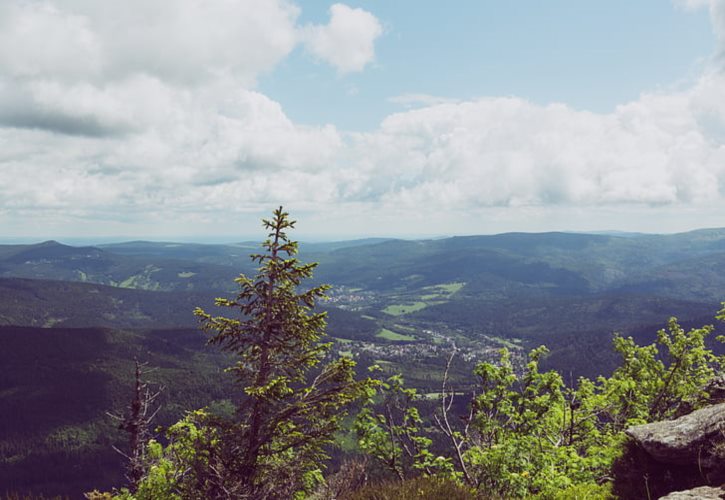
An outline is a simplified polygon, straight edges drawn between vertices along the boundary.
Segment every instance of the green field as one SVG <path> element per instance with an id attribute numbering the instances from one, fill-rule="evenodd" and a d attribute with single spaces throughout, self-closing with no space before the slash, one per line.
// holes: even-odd
<path id="1" fill-rule="evenodd" d="M 386 307 L 381 311 L 387 314 L 394 316 L 399 316 L 415 312 L 424 309 L 428 304 L 421 302 L 414 302 L 409 304 L 394 304 Z"/>
<path id="2" fill-rule="evenodd" d="M 424 287 L 423 289 L 431 293 L 420 296 L 422 300 L 430 300 L 444 298 L 448 298 L 463 288 L 467 284 L 463 282 L 453 282 L 449 283 L 446 283 Z"/>
<path id="3" fill-rule="evenodd" d="M 395 341 L 411 341 L 416 340 L 414 337 L 407 335 L 400 334 L 390 330 L 383 328 L 376 335 L 376 337 L 388 340 Z"/>
<path id="4" fill-rule="evenodd" d="M 464 282 L 451 282 L 453 283 L 449 283 L 438 285 L 436 287 L 445 291 L 450 294 L 453 294 L 457 292 L 466 285 L 465 284 Z"/>
<path id="5" fill-rule="evenodd" d="M 485 336 L 488 338 L 502 345 L 507 348 L 512 349 L 521 349 L 521 339 L 505 339 L 501 337 L 493 336 Z"/>

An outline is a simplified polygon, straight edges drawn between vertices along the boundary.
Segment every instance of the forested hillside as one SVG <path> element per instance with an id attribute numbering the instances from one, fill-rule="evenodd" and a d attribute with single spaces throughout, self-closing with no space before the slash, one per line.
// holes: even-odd
<path id="1" fill-rule="evenodd" d="M 622 362 L 612 346 L 614 332 L 633 336 L 638 344 L 651 343 L 669 316 L 676 315 L 687 329 L 712 322 L 724 288 L 725 230 L 706 230 L 677 235 L 595 235 L 556 233 L 461 237 L 436 240 L 366 240 L 302 245 L 302 258 L 321 262 L 310 284 L 331 283 L 330 298 L 316 307 L 328 314 L 327 332 L 335 353 L 356 358 L 360 377 L 368 366 L 377 365 L 383 378 L 403 373 L 407 386 L 433 398 L 439 393 L 449 355 L 457 349 L 447 377 L 455 392 L 463 394 L 475 388 L 474 368 L 481 362 L 497 362 L 500 348 L 508 348 L 515 372 L 524 369 L 527 351 L 544 343 L 551 351 L 538 362 L 543 369 L 556 369 L 570 385 L 580 376 L 608 375 Z M 121 412 L 131 394 L 133 361 L 137 359 L 158 369 L 148 377 L 155 386 L 164 386 L 158 423 L 171 424 L 188 410 L 209 405 L 227 412 L 238 398 L 230 380 L 220 372 L 230 358 L 206 347 L 193 312 L 196 307 L 213 308 L 214 297 L 227 297 L 240 287 L 232 281 L 241 271 L 248 274 L 258 267 L 243 255 L 253 252 L 253 244 L 215 245 L 137 242 L 90 247 L 73 247 L 54 242 L 0 246 L 0 308 L 3 378 L 0 418 L 4 423 L 0 482 L 20 491 L 71 493 L 93 487 L 106 488 L 119 484 L 122 459 L 110 446 L 123 446 L 123 436 L 105 412 Z M 333 452 L 336 460 L 355 449 L 347 436 L 342 449 Z M 708 348 L 724 352 L 711 334 L 706 340 Z M 431 413 L 435 404 L 424 399 L 415 404 Z M 463 413 L 466 405 L 460 400 L 455 406 Z"/>

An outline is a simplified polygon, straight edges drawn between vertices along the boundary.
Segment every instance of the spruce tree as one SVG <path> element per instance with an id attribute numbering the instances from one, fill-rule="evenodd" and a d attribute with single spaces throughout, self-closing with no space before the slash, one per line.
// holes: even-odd
<path id="1" fill-rule="evenodd" d="M 256 277 L 241 275 L 235 280 L 240 289 L 234 299 L 216 298 L 216 306 L 231 309 L 233 317 L 214 316 L 198 308 L 195 313 L 200 319 L 202 328 L 210 337 L 209 341 L 234 354 L 237 362 L 230 369 L 242 391 L 237 411 L 237 420 L 222 430 L 219 448 L 211 453 L 220 454 L 215 467 L 225 490 L 256 498 L 288 497 L 292 490 L 308 487 L 321 476 L 320 465 L 326 457 L 324 451 L 345 414 L 345 406 L 369 392 L 370 382 L 354 380 L 354 361 L 345 357 L 322 364 L 331 344 L 320 342 L 326 327 L 325 313 L 313 310 L 317 301 L 324 298 L 328 285 L 301 288 L 302 281 L 311 278 L 316 263 L 302 264 L 295 257 L 299 245 L 288 238 L 287 233 L 295 224 L 281 207 L 274 211 L 272 220 L 263 220 L 264 227 L 269 231 L 268 238 L 263 244 L 264 252 L 250 256 L 259 265 Z"/>

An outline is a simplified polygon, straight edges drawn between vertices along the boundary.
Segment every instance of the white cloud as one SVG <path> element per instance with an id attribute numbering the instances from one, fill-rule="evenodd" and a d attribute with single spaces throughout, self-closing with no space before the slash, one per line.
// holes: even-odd
<path id="1" fill-rule="evenodd" d="M 308 26 L 302 33 L 302 37 L 307 48 L 312 54 L 336 67 L 341 73 L 360 71 L 374 60 L 374 42 L 382 33 L 382 26 L 375 16 L 361 8 L 352 8 L 340 3 L 330 6 L 330 22 L 326 25 L 318 25 Z"/>
<path id="2" fill-rule="evenodd" d="M 207 213 L 211 222 L 217 214 L 267 208 L 278 203 L 311 210 L 330 210 L 369 219 L 373 206 L 377 213 L 465 213 L 500 207 L 519 212 L 550 207 L 598 209 L 623 205 L 689 207 L 721 206 L 725 192 L 725 108 L 725 77 L 709 74 L 686 92 L 646 94 L 606 115 L 579 111 L 561 104 L 541 106 L 516 98 L 490 98 L 465 102 L 440 104 L 390 115 L 374 133 L 343 134 L 332 127 L 302 127 L 291 122 L 277 103 L 256 92 L 238 89 L 230 82 L 202 88 L 191 94 L 148 77 L 106 91 L 113 97 L 78 91 L 67 106 L 130 129 L 125 133 L 102 137 L 68 136 L 42 130 L 8 129 L 0 133 L 0 196 L 6 209 L 48 211 L 144 220 L 150 213 L 181 221 Z M 109 104 L 125 98 L 130 107 L 118 109 Z M 52 102 L 54 89 L 45 96 Z"/>
<path id="3" fill-rule="evenodd" d="M 197 0 L 127 0 L 123 2 L 98 2 L 94 0 L 21 1 L 11 0 L 0 7 L 0 60 L 4 71 L 12 76 L 45 77 L 55 79 L 66 77 L 113 80 L 140 73 L 183 84 L 200 82 L 222 75 L 229 75 L 246 85 L 252 84 L 259 73 L 270 69 L 293 49 L 296 43 L 296 21 L 298 9 L 284 0 L 255 1 L 251 0 L 223 0 L 212 2 Z"/>
<path id="4" fill-rule="evenodd" d="M 67 11 L 62 11 L 50 2 L 22 2 L 12 1 L 0 3 L 0 75 L 12 78 L 29 78 L 42 77 L 65 78 L 81 78 L 97 75 L 100 71 L 103 62 L 98 38 L 94 32 L 87 17 Z"/>
<path id="5" fill-rule="evenodd" d="M 177 105 L 173 113 L 185 113 L 197 94 L 219 86 L 219 82 L 231 82 L 230 87 L 251 89 L 260 74 L 273 68 L 300 43 L 301 34 L 313 31 L 320 56 L 344 71 L 359 70 L 374 57 L 374 42 L 379 24 L 372 14 L 340 4 L 333 5 L 330 25 L 311 28 L 296 25 L 300 8 L 286 0 L 220 0 L 212 2 L 201 0 L 127 0 L 123 2 L 99 2 L 95 0 L 12 0 L 0 3 L 0 125 L 43 128 L 63 133 L 103 136 L 143 128 L 148 114 Z M 334 43 L 337 51 L 328 52 L 325 43 Z"/>
<path id="6" fill-rule="evenodd" d="M 334 127 L 302 127 L 291 122 L 277 103 L 252 89 L 258 74 L 271 69 L 299 43 L 298 8 L 285 0 L 220 0 L 212 3 L 201 0 L 130 0 L 121 3 L 90 0 L 14 0 L 0 5 L 0 207 L 7 210 L 43 212 L 52 210 L 124 218 L 149 211 L 170 212 L 242 207 L 256 199 L 288 193 L 312 198 L 311 180 L 320 168 L 330 164 L 342 140 Z"/>
<path id="7" fill-rule="evenodd" d="M 725 74 L 711 69 L 686 91 L 649 93 L 606 114 L 579 111 L 562 104 L 541 106 L 516 98 L 488 98 L 464 102 L 411 93 L 391 99 L 398 104 L 420 107 L 391 115 L 372 133 L 344 133 L 331 126 L 304 127 L 291 121 L 278 103 L 252 89 L 257 75 L 272 68 L 303 39 L 309 51 L 343 71 L 359 71 L 374 59 L 373 43 L 382 30 L 372 14 L 336 3 L 327 26 L 298 27 L 298 8 L 285 1 L 220 0 L 212 4 L 200 0 L 101 2 L 96 0 L 16 1 L 0 3 L 0 224 L 19 219 L 55 221 L 60 216 L 96 222 L 100 229 L 151 220 L 183 227 L 217 223 L 224 213 L 266 209 L 279 203 L 332 214 L 344 224 L 372 224 L 373 215 L 394 225 L 401 210 L 421 218 L 421 227 L 434 220 L 447 221 L 441 214 L 490 212 L 503 220 L 511 213 L 530 215 L 557 208 L 569 212 L 634 205 L 641 207 L 669 207 L 685 214 L 690 207 L 721 207 L 725 198 Z M 715 27 L 722 11 L 716 2 L 709 4 Z"/>
<path id="8" fill-rule="evenodd" d="M 620 106 L 611 114 L 598 114 L 574 110 L 562 104 L 539 106 L 517 98 L 492 98 L 460 103 L 442 104 L 391 115 L 375 133 L 358 136 L 353 157 L 360 157 L 359 167 L 365 178 L 350 186 L 351 197 L 381 201 L 391 205 L 443 210 L 495 206 L 599 205 L 632 204 L 699 204 L 719 202 L 725 191 L 725 110 L 709 104 L 725 101 L 725 77 L 710 75 L 702 78 L 696 86 L 684 93 L 646 94 L 636 101 Z"/>

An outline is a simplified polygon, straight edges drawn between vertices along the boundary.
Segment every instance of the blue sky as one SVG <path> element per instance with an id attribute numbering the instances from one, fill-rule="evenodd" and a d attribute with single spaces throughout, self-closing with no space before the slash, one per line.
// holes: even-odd
<path id="1" fill-rule="evenodd" d="M 330 123 L 347 130 L 373 130 L 387 115 L 401 110 L 402 106 L 390 101 L 392 97 L 408 94 L 421 94 L 464 100 L 487 96 L 518 96 L 536 103 L 564 102 L 575 108 L 609 113 L 616 105 L 637 99 L 643 91 L 680 85 L 698 76 L 715 43 L 706 9 L 687 10 L 662 0 L 590 2 L 553 0 L 545 2 L 459 1 L 454 3 L 400 0 L 357 2 L 350 5 L 370 10 L 378 17 L 385 31 L 376 43 L 375 61 L 363 72 L 341 75 L 331 66 L 318 63 L 302 49 L 296 50 L 272 72 L 260 78 L 259 89 L 283 105 L 286 113 L 297 122 L 313 124 Z M 324 22 L 329 4 L 322 2 L 302 3 L 301 22 Z"/>
<path id="2" fill-rule="evenodd" d="M 323 239 L 381 236 L 415 237 L 516 231 L 611 230 L 670 232 L 725 225 L 725 0 L 558 1 L 494 2 L 363 1 L 341 3 L 293 0 L 129 0 L 118 4 L 91 0 L 10 0 L 0 3 L 0 232 L 6 240 L 135 238 L 231 241 L 256 237 L 260 218 L 282 203 L 300 220 L 300 237 Z"/>

